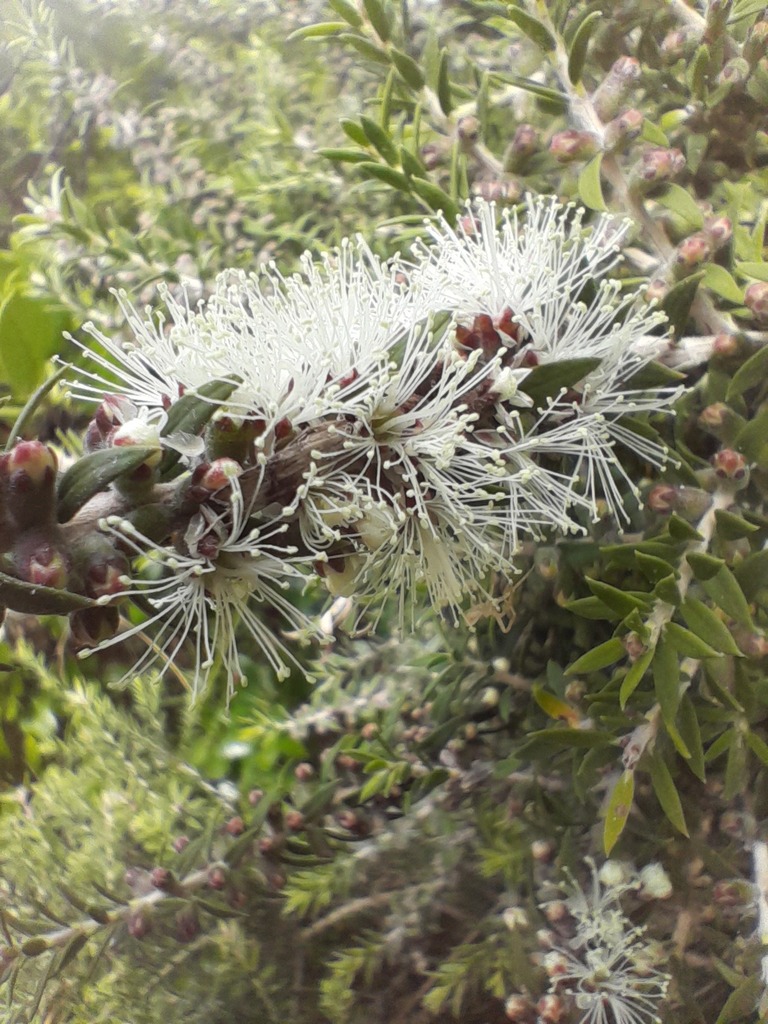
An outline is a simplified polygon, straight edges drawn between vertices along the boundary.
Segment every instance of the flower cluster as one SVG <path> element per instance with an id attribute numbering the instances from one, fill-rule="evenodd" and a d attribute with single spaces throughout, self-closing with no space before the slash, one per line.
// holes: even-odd
<path id="1" fill-rule="evenodd" d="M 671 978 L 656 967 L 660 957 L 648 940 L 644 939 L 644 929 L 632 925 L 621 907 L 620 898 L 629 891 L 639 890 L 643 898 L 665 898 L 670 895 L 669 881 L 660 865 L 649 865 L 637 880 L 627 878 L 623 865 L 607 862 L 598 873 L 594 864 L 590 863 L 593 876 L 591 890 L 584 892 L 575 882 L 564 904 L 566 918 L 571 924 L 572 935 L 567 946 L 556 946 L 544 957 L 544 966 L 550 978 L 550 995 L 568 997 L 580 1013 L 579 1024 L 657 1024 L 661 1019 L 659 1012 Z M 660 889 L 659 876 L 665 883 L 665 889 Z"/>
<path id="2" fill-rule="evenodd" d="M 604 502 L 617 517 L 623 515 L 623 494 L 637 491 L 621 464 L 616 444 L 627 443 L 649 463 L 660 465 L 665 447 L 634 430 L 626 415 L 665 407 L 673 390 L 638 391 L 631 378 L 654 354 L 661 315 L 603 275 L 617 263 L 623 228 L 604 216 L 585 226 L 581 212 L 548 199 L 530 199 L 524 222 L 517 212 L 503 214 L 499 228 L 493 204 L 471 205 L 456 231 L 445 222 L 428 227 L 430 241 L 416 244 L 410 258 L 381 262 L 360 238 L 315 262 L 306 256 L 300 273 L 285 278 L 273 265 L 252 276 L 233 271 L 221 275 L 209 300 L 197 305 L 166 295 L 169 320 L 142 316 L 122 297 L 120 301 L 135 337 L 126 345 L 85 327 L 101 349 L 88 352 L 93 369 L 79 369 L 71 390 L 81 398 L 102 400 L 101 411 L 132 406 L 136 417 L 120 424 L 119 444 L 129 444 L 131 423 L 158 424 L 163 445 L 185 453 L 186 470 L 146 477 L 141 503 L 166 506 L 165 529 L 146 535 L 120 513 L 102 521 L 133 561 L 148 556 L 154 570 L 126 581 L 127 593 L 145 595 L 162 624 L 159 642 L 172 657 L 187 636 L 195 637 L 199 684 L 218 654 L 232 682 L 238 674 L 234 629 L 241 620 L 276 668 L 285 667 L 286 649 L 253 609 L 254 602 L 277 611 L 293 629 L 306 625 L 283 590 L 296 578 L 313 573 L 323 578 L 332 594 L 354 596 L 364 608 L 395 594 L 403 621 L 417 587 L 424 586 L 433 605 L 457 618 L 466 595 L 492 600 L 487 582 L 494 571 L 511 575 L 521 543 L 549 533 L 582 530 Z M 174 409 L 195 396 L 209 406 L 202 439 L 182 436 Z M 116 443 L 113 431 L 101 429 L 96 446 Z"/>

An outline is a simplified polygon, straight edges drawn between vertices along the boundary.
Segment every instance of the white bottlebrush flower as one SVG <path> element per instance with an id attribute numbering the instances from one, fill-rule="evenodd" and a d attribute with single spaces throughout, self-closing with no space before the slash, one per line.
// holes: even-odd
<path id="1" fill-rule="evenodd" d="M 650 333 L 664 321 L 664 315 L 645 304 L 638 294 L 622 294 L 620 284 L 603 276 L 618 263 L 625 226 L 604 215 L 585 227 L 581 211 L 550 198 L 530 199 L 524 222 L 517 211 L 504 211 L 497 227 L 495 205 L 481 202 L 468 206 L 465 220 L 456 230 L 445 222 L 427 228 L 432 244 L 416 243 L 412 280 L 423 304 L 454 317 L 460 344 L 500 357 L 504 368 L 545 366 L 567 360 L 591 359 L 599 362 L 548 408 L 548 420 L 575 419 L 583 420 L 581 465 L 587 477 L 587 490 L 594 498 L 600 491 L 614 514 L 623 514 L 622 490 L 636 491 L 613 449 L 614 442 L 625 443 L 653 464 L 660 465 L 668 454 L 662 445 L 639 436 L 620 421 L 622 416 L 666 407 L 677 393 L 676 388 L 658 388 L 646 393 L 631 388 L 630 377 L 651 360 L 659 346 Z M 599 463 L 593 463 L 592 446 L 602 455 Z M 621 487 L 610 475 L 617 473 Z"/>
<path id="2" fill-rule="evenodd" d="M 619 901 L 622 894 L 636 887 L 631 881 L 618 880 L 615 885 L 603 884 L 594 864 L 590 862 L 592 873 L 592 888 L 586 893 L 574 882 L 565 903 L 574 923 L 574 934 L 567 946 L 554 948 L 545 958 L 544 965 L 550 979 L 550 992 L 571 996 L 577 1009 L 583 1012 L 578 1024 L 657 1024 L 661 1021 L 660 1010 L 671 977 L 655 966 L 656 958 L 644 936 L 644 930 L 633 925 L 624 912 Z"/>
<path id="3" fill-rule="evenodd" d="M 260 608 L 269 613 L 278 611 L 290 630 L 305 631 L 311 627 L 306 617 L 296 608 L 286 593 L 292 580 L 304 579 L 296 559 L 296 548 L 279 541 L 288 526 L 278 519 L 260 528 L 249 522 L 238 480 L 233 478 L 228 506 L 216 513 L 207 505 L 192 517 L 183 541 L 188 553 L 157 545 L 120 517 L 111 517 L 101 525 L 124 545 L 136 560 L 146 562 L 149 571 L 127 580 L 123 596 L 142 596 L 156 612 L 148 620 L 101 643 L 96 650 L 110 646 L 140 632 L 152 631 L 152 644 L 131 671 L 131 676 L 161 662 L 164 670 L 189 643 L 194 646 L 193 692 L 202 691 L 218 658 L 226 675 L 230 698 L 241 675 L 238 656 L 237 628 L 244 627 L 279 677 L 289 674 L 287 664 L 296 660 L 283 642 L 258 614 Z"/>
<path id="4" fill-rule="evenodd" d="M 369 384 L 384 372 L 403 336 L 425 318 L 426 310 L 416 305 L 417 293 L 404 287 L 398 264 L 384 265 L 361 240 L 346 240 L 318 263 L 304 255 L 300 273 L 284 278 L 273 265 L 251 275 L 229 270 L 218 276 L 211 297 L 192 308 L 184 291 L 179 300 L 166 289 L 160 289 L 168 313 L 140 315 L 124 296 L 117 296 L 134 339 L 121 343 L 108 338 L 89 323 L 83 328 L 106 352 L 87 351 L 95 369 L 77 369 L 71 388 L 74 395 L 91 400 L 109 391 L 124 396 L 139 407 L 162 408 L 181 394 L 216 380 L 237 382 L 227 406 L 264 418 L 266 426 L 262 444 L 269 442 L 270 428 L 285 418 L 295 427 L 354 406 Z"/>

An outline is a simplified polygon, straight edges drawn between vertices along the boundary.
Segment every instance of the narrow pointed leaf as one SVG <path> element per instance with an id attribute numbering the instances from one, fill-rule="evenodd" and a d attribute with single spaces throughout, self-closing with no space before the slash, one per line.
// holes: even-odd
<path id="1" fill-rule="evenodd" d="M 623 710 L 630 697 L 642 680 L 652 661 L 655 653 L 653 647 L 639 656 L 629 669 L 621 685 L 619 694 L 620 704 Z"/>
<path id="2" fill-rule="evenodd" d="M 666 816 L 676 830 L 687 837 L 689 834 L 686 823 L 681 801 L 668 766 L 658 750 L 654 750 L 649 760 L 649 768 L 654 791 Z"/>
<path id="3" fill-rule="evenodd" d="M 626 656 L 626 649 L 620 638 L 614 637 L 599 645 L 576 660 L 567 670 L 568 675 L 591 672 L 598 670 L 613 664 Z"/>
<path id="4" fill-rule="evenodd" d="M 636 609 L 642 611 L 649 611 L 651 606 L 649 601 L 598 580 L 585 577 L 586 582 L 593 594 L 614 611 L 623 617 L 629 614 Z"/>
<path id="5" fill-rule="evenodd" d="M 607 207 L 603 196 L 602 187 L 601 169 L 603 157 L 603 153 L 599 152 L 593 156 L 580 172 L 577 185 L 578 194 L 584 205 L 593 210 L 601 212 L 606 211 Z"/>
<path id="6" fill-rule="evenodd" d="M 712 601 L 729 616 L 741 625 L 747 628 L 754 628 L 748 602 L 736 579 L 731 571 L 727 566 L 723 565 L 716 575 L 702 582 L 702 587 Z"/>
<path id="7" fill-rule="evenodd" d="M 438 67 L 437 82 L 436 92 L 441 109 L 446 116 L 450 115 L 452 108 L 452 101 L 449 76 L 448 60 L 447 49 L 442 49 L 440 55 L 440 59 Z"/>
<path id="8" fill-rule="evenodd" d="M 575 358 L 542 365 L 533 368 L 520 385 L 520 390 L 533 399 L 534 403 L 541 403 L 546 399 L 556 395 L 563 389 L 569 388 L 583 380 L 586 376 L 600 365 L 601 360 L 597 358 Z"/>
<path id="9" fill-rule="evenodd" d="M 379 37 L 383 42 L 387 42 L 390 37 L 390 27 L 385 5 L 383 0 L 363 0 L 363 6 L 370 22 Z"/>
<path id="10" fill-rule="evenodd" d="M 381 126 L 371 119 L 363 115 L 360 119 L 361 126 L 368 140 L 377 150 L 391 166 L 397 164 L 397 150 L 388 133 Z"/>
<path id="11" fill-rule="evenodd" d="M 689 769 L 702 781 L 706 779 L 703 744 L 696 710 L 689 694 L 685 693 L 682 698 L 678 718 L 678 725 L 681 736 L 690 753 L 690 757 L 686 761 Z"/>
<path id="12" fill-rule="evenodd" d="M 695 633 L 674 622 L 669 622 L 665 628 L 665 635 L 678 653 L 686 657 L 692 657 L 698 659 L 723 656 L 715 649 Z"/>
<path id="13" fill-rule="evenodd" d="M 409 56 L 405 53 L 391 46 L 390 51 L 390 56 L 398 72 L 408 86 L 417 91 L 421 90 L 424 86 L 425 82 L 423 73 L 416 62 Z"/>
<path id="14" fill-rule="evenodd" d="M 605 855 L 609 856 L 625 827 L 632 805 L 634 793 L 634 772 L 630 770 L 625 770 L 614 785 L 608 804 L 604 826 L 603 837 L 603 844 Z"/>
<path id="15" fill-rule="evenodd" d="M 60 523 L 66 523 L 96 494 L 107 489 L 111 483 L 119 477 L 136 469 L 148 459 L 158 454 L 158 448 L 146 446 L 119 446 L 92 452 L 79 458 L 60 478 L 57 489 L 57 518 Z"/>
<path id="16" fill-rule="evenodd" d="M 602 11 L 593 11 L 582 21 L 571 43 L 568 64 L 568 73 L 571 82 L 575 85 L 580 81 L 586 59 L 589 42 L 599 22 L 603 16 Z"/>
<path id="17" fill-rule="evenodd" d="M 724 654 L 736 656 L 742 656 L 740 651 L 727 627 L 722 621 L 707 605 L 695 598 L 687 596 L 680 605 L 680 612 L 690 630 L 715 649 Z"/>
<path id="18" fill-rule="evenodd" d="M 507 17 L 515 23 L 527 37 L 545 52 L 553 51 L 556 46 L 555 40 L 547 28 L 538 20 L 519 7 L 510 5 L 507 10 Z"/>

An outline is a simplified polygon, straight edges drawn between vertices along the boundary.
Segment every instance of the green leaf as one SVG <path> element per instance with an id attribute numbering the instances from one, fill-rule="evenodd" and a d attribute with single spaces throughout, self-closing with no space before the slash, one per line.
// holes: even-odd
<path id="1" fill-rule="evenodd" d="M 15 399 L 23 399 L 41 383 L 47 361 L 61 348 L 62 336 L 70 323 L 68 315 L 52 307 L 47 300 L 26 295 L 18 286 L 6 291 L 0 301 L 0 372 L 4 381 L 10 388 Z"/>
<path id="2" fill-rule="evenodd" d="M 572 600 L 565 605 L 565 609 L 584 618 L 595 620 L 614 620 L 621 617 L 596 597 L 588 597 Z"/>
<path id="3" fill-rule="evenodd" d="M 630 593 L 589 577 L 585 577 L 585 581 L 594 595 L 610 608 L 623 617 L 630 614 L 635 609 L 646 612 L 650 610 L 650 604 L 648 600 L 637 597 Z"/>
<path id="4" fill-rule="evenodd" d="M 399 152 L 400 164 L 407 175 L 414 177 L 421 177 L 426 174 L 426 170 L 419 157 L 415 155 L 403 146 L 399 146 Z"/>
<path id="5" fill-rule="evenodd" d="M 666 603 L 676 607 L 679 603 L 681 599 L 680 591 L 677 585 L 675 574 L 670 574 L 655 585 L 653 592 L 654 597 Z"/>
<path id="6" fill-rule="evenodd" d="M 753 387 L 764 384 L 768 371 L 768 346 L 762 344 L 756 352 L 739 367 L 730 382 L 726 394 L 726 401 L 731 401 Z"/>
<path id="7" fill-rule="evenodd" d="M 547 28 L 538 20 L 519 7 L 512 5 L 507 8 L 507 17 L 515 23 L 532 42 L 545 52 L 550 52 L 556 50 L 556 44 L 555 40 Z"/>
<path id="8" fill-rule="evenodd" d="M 345 134 L 353 141 L 365 148 L 369 147 L 369 142 L 367 137 L 361 126 L 356 122 L 346 118 L 342 118 L 339 123 Z"/>
<path id="9" fill-rule="evenodd" d="M 25 614 L 42 615 L 66 615 L 73 611 L 86 608 L 94 607 L 95 603 L 92 599 L 65 591 L 26 582 L 4 573 L 0 572 L 0 604 Z"/>
<path id="10" fill-rule="evenodd" d="M 653 584 L 657 583 L 670 576 L 671 568 L 670 562 L 663 558 L 648 554 L 640 550 L 635 550 L 633 553 L 636 564 L 646 578 Z"/>
<path id="11" fill-rule="evenodd" d="M 594 31 L 603 16 L 602 11 L 593 11 L 585 17 L 579 26 L 571 43 L 568 62 L 568 74 L 571 82 L 575 85 L 581 80 L 590 40 Z"/>
<path id="12" fill-rule="evenodd" d="M 659 204 L 665 207 L 682 219 L 686 227 L 692 231 L 699 230 L 703 227 L 704 219 L 702 211 L 689 191 L 673 183 L 668 185 L 663 193 L 658 199 Z"/>
<path id="13" fill-rule="evenodd" d="M 652 667 L 656 697 L 661 709 L 663 721 L 668 734 L 682 755 L 687 759 L 690 755 L 677 729 L 676 718 L 682 695 L 680 668 L 677 652 L 672 644 L 667 638 L 665 629 L 663 636 L 657 645 Z"/>
<path id="14" fill-rule="evenodd" d="M 720 657 L 721 653 L 716 650 L 700 637 L 691 631 L 673 622 L 668 622 L 665 628 L 665 635 L 680 655 L 700 659 L 714 657 Z"/>
<path id="15" fill-rule="evenodd" d="M 436 91 L 441 109 L 446 116 L 450 115 L 452 108 L 452 101 L 449 76 L 448 59 L 448 54 L 446 49 L 442 49 L 440 54 L 437 77 L 437 82 Z"/>
<path id="16" fill-rule="evenodd" d="M 446 219 L 450 223 L 454 222 L 459 215 L 459 207 L 450 196 L 439 187 L 431 182 L 420 178 L 412 178 L 410 184 L 411 189 L 435 212 L 442 211 Z"/>
<path id="17" fill-rule="evenodd" d="M 351 163 L 361 163 L 370 160 L 370 154 L 365 151 L 341 148 L 328 148 L 318 150 L 319 155 L 334 162 Z"/>
<path id="18" fill-rule="evenodd" d="M 360 123 L 365 135 L 369 142 L 377 150 L 390 166 L 394 166 L 398 161 L 398 156 L 396 148 L 388 133 L 376 122 L 364 115 L 360 116 Z"/>
<path id="19" fill-rule="evenodd" d="M 565 672 L 570 675 L 586 673 L 598 670 L 613 664 L 626 656 L 626 649 L 620 638 L 614 637 L 599 645 L 576 660 Z"/>
<path id="20" fill-rule="evenodd" d="M 664 813 L 676 830 L 687 837 L 689 835 L 680 798 L 669 769 L 657 748 L 649 757 L 649 770 L 654 790 Z"/>
<path id="21" fill-rule="evenodd" d="M 689 628 L 709 645 L 724 654 L 736 656 L 742 656 L 729 630 L 719 617 L 704 603 L 688 595 L 680 605 L 680 611 Z"/>
<path id="22" fill-rule="evenodd" d="M 690 752 L 690 756 L 686 762 L 690 770 L 702 781 L 706 779 L 703 747 L 701 733 L 695 707 L 688 693 L 684 693 L 682 698 L 678 715 L 678 724 L 681 736 L 686 746 Z"/>
<path id="23" fill-rule="evenodd" d="M 692 569 L 697 580 L 704 581 L 711 579 L 725 566 L 724 560 L 712 556 L 705 552 L 690 552 L 685 556 Z"/>
<path id="24" fill-rule="evenodd" d="M 423 73 L 416 62 L 409 56 L 405 53 L 391 46 L 390 51 L 390 56 L 398 72 L 406 83 L 414 90 L 419 91 L 424 87 L 425 81 Z"/>
<path id="25" fill-rule="evenodd" d="M 59 479 L 57 491 L 57 514 L 59 523 L 65 523 L 96 494 L 107 489 L 110 484 L 119 477 L 136 469 L 147 460 L 158 454 L 157 447 L 135 446 L 120 446 L 96 451 L 80 457 Z"/>
<path id="26" fill-rule="evenodd" d="M 364 171 L 367 177 L 374 178 L 398 190 L 408 192 L 412 188 L 408 178 L 401 172 L 384 164 L 369 161 L 357 165 L 360 170 Z"/>
<path id="27" fill-rule="evenodd" d="M 754 600 L 762 589 L 768 589 L 768 547 L 752 553 L 735 566 L 733 572 L 746 597 L 750 600 Z"/>
<path id="28" fill-rule="evenodd" d="M 354 28 L 359 28 L 363 25 L 363 20 L 354 5 L 348 0 L 328 0 L 329 5 L 334 12 L 345 20 L 350 25 Z"/>
<path id="29" fill-rule="evenodd" d="M 724 778 L 723 799 L 729 801 L 746 792 L 748 787 L 747 758 L 746 746 L 740 731 L 735 737 L 728 751 Z"/>
<path id="30" fill-rule="evenodd" d="M 601 168 L 604 152 L 600 151 L 584 166 L 579 175 L 577 187 L 579 197 L 588 208 L 602 212 L 607 210 L 602 191 Z"/>
<path id="31" fill-rule="evenodd" d="M 632 664 L 622 682 L 619 693 L 620 705 L 623 710 L 627 702 L 638 686 L 654 658 L 655 649 L 651 648 L 639 656 L 636 661 Z"/>
<path id="32" fill-rule="evenodd" d="M 675 513 L 672 513 L 667 522 L 668 529 L 671 537 L 676 541 L 703 541 L 703 537 L 692 525 Z"/>
<path id="33" fill-rule="evenodd" d="M 572 706 L 544 688 L 539 684 L 535 684 L 532 691 L 532 696 L 540 708 L 551 718 L 564 721 L 572 725 L 579 720 L 579 716 Z"/>
<path id="34" fill-rule="evenodd" d="M 670 143 L 668 137 L 660 127 L 652 122 L 646 117 L 643 122 L 640 137 L 645 141 L 659 147 L 669 147 Z"/>
<path id="35" fill-rule="evenodd" d="M 754 262 L 746 261 L 737 263 L 735 269 L 742 276 L 765 282 L 768 282 L 768 262 Z"/>
<path id="36" fill-rule="evenodd" d="M 354 33 L 344 33 L 338 37 L 342 42 L 347 43 L 365 58 L 379 64 L 390 66 L 390 61 L 387 52 L 375 45 L 367 39 Z"/>
<path id="37" fill-rule="evenodd" d="M 689 318 L 690 310 L 698 288 L 704 277 L 705 271 L 701 270 L 687 277 L 675 285 L 666 295 L 660 304 L 661 308 L 666 315 L 670 326 L 675 336 L 679 337 L 684 333 Z"/>
<path id="38" fill-rule="evenodd" d="M 740 287 L 727 269 L 715 263 L 709 263 L 705 269 L 703 284 L 716 294 L 729 301 L 741 305 L 744 300 L 744 290 Z"/>
<path id="39" fill-rule="evenodd" d="M 634 772 L 630 770 L 625 770 L 614 785 L 607 808 L 603 834 L 603 846 L 605 855 L 609 856 L 625 827 L 632 805 L 634 793 Z"/>
<path id="40" fill-rule="evenodd" d="M 724 540 L 734 540 L 746 537 L 757 531 L 759 527 L 737 515 L 727 511 L 721 510 L 716 510 L 715 514 L 716 522 L 716 532 L 718 537 Z"/>
<path id="41" fill-rule="evenodd" d="M 702 582 L 702 587 L 713 602 L 728 615 L 740 624 L 749 629 L 754 628 L 747 600 L 731 570 L 724 564 L 716 575 Z"/>
<path id="42" fill-rule="evenodd" d="M 234 377 L 229 380 L 215 380 L 201 386 L 185 394 L 171 405 L 160 436 L 169 437 L 175 433 L 182 433 L 197 436 L 201 433 L 211 418 L 236 389 L 240 383 L 239 378 Z M 172 449 L 165 449 L 159 471 L 162 479 L 176 465 L 181 457 L 179 452 Z"/>
<path id="43" fill-rule="evenodd" d="M 750 731 L 746 735 L 746 742 L 755 755 L 761 760 L 764 765 L 768 767 L 768 745 L 758 736 L 754 732 Z"/>
<path id="44" fill-rule="evenodd" d="M 385 4 L 382 0 L 363 0 L 363 6 L 370 22 L 380 39 L 385 42 L 389 41 L 391 31 Z"/>
<path id="45" fill-rule="evenodd" d="M 347 30 L 347 24 L 344 22 L 327 22 L 308 25 L 294 31 L 287 36 L 286 42 L 290 42 L 302 39 L 323 38 Z"/>
<path id="46" fill-rule="evenodd" d="M 738 987 L 729 996 L 722 1008 L 715 1024 L 733 1024 L 737 1022 L 752 1019 L 759 999 L 762 993 L 764 985 L 760 974 L 756 972 L 746 977 Z"/>
<path id="47" fill-rule="evenodd" d="M 531 370 L 518 387 L 532 399 L 536 405 L 542 403 L 548 398 L 558 395 L 560 391 L 577 384 L 600 365 L 601 360 L 597 358 L 575 358 L 540 365 Z"/>

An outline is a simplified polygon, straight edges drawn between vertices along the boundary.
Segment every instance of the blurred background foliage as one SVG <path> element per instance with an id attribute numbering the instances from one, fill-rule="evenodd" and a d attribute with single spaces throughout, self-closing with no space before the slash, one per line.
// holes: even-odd
<path id="1" fill-rule="evenodd" d="M 358 231 L 384 256 L 406 246 L 430 213 L 456 214 L 471 195 L 516 204 L 530 189 L 631 218 L 621 279 L 663 305 L 674 336 L 657 374 L 685 383 L 675 420 L 650 418 L 677 455 L 661 478 L 630 454 L 626 456 L 647 500 L 624 533 L 605 517 L 585 537 L 524 549 L 517 579 L 495 581 L 498 609 L 473 607 L 461 629 L 426 614 L 412 637 L 392 639 L 384 616 L 375 637 L 344 632 L 344 606 L 326 612 L 328 644 L 302 654 L 317 682 L 298 672 L 279 686 L 247 646 L 242 653 L 247 685 L 226 709 L 219 690 L 189 707 L 182 660 L 165 678 L 114 691 L 132 656 L 122 647 L 78 663 L 59 621 L 9 613 L 4 624 L 0 694 L 0 978 L 9 1021 L 152 1024 L 167 1018 L 194 1021 L 542 1022 L 716 1024 L 766 1020 L 759 859 L 767 809 L 768 403 L 766 224 L 768 217 L 768 31 L 764 5 L 750 0 L 617 0 L 611 3 L 367 0 L 6 0 L 0 32 L 0 342 L 6 432 L 31 392 L 51 376 L 53 354 L 79 359 L 61 337 L 88 320 L 115 336 L 125 330 L 112 288 L 151 306 L 159 281 L 204 298 L 217 271 L 272 260 L 289 272 L 304 249 L 319 251 Z M 579 920 L 568 903 L 578 882 L 590 896 L 595 920 L 620 908 L 635 936 L 629 973 L 620 957 L 612 962 L 624 1002 L 589 1002 L 605 981 L 584 966 L 581 989 L 552 980 L 546 952 L 579 940 Z M 71 447 L 88 416 L 55 386 L 27 433 Z M 657 969 L 672 976 L 665 1000 L 631 1016 L 633 986 Z M 592 881 L 608 854 L 626 882 Z M 655 864 L 670 886 L 640 881 Z M 300 598 L 319 615 L 324 607 L 312 592 Z"/>

